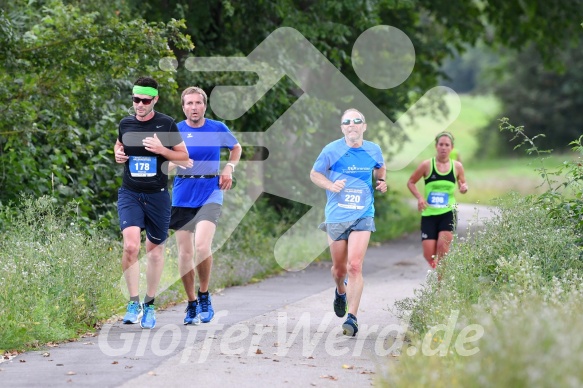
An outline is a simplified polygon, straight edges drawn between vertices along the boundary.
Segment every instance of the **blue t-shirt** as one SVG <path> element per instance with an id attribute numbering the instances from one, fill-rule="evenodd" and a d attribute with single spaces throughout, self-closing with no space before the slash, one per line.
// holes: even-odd
<path id="1" fill-rule="evenodd" d="M 335 223 L 352 221 L 365 217 L 374 217 L 374 200 L 372 182 L 373 169 L 381 168 L 384 164 L 384 159 L 380 147 L 373 142 L 363 141 L 363 145 L 358 148 L 349 147 L 343 137 L 327 145 L 321 152 L 313 166 L 313 170 L 324 175 L 333 182 L 340 179 L 346 179 L 345 188 L 337 194 L 326 189 L 327 199 L 327 204 L 325 209 L 326 223 Z"/>
<path id="2" fill-rule="evenodd" d="M 182 178 L 177 175 L 209 175 L 219 174 L 220 162 L 220 148 L 227 148 L 231 150 L 238 142 L 225 124 L 215 120 L 205 118 L 205 124 L 199 128 L 190 127 L 185 120 L 177 124 L 179 130 L 188 150 L 189 158 L 193 160 L 193 167 L 185 169 L 177 167 L 173 187 L 172 206 L 181 207 L 198 208 L 207 203 L 214 203 L 223 204 L 223 193 L 218 187 L 219 177 L 207 178 Z"/>

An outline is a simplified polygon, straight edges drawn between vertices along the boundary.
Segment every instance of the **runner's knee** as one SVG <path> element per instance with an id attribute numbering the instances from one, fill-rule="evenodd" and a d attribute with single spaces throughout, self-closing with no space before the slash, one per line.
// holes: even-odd
<path id="1" fill-rule="evenodd" d="M 347 273 L 347 269 L 346 266 L 333 266 L 332 269 L 332 273 L 333 277 L 339 279 L 339 278 L 343 278 L 345 277 Z"/>
<path id="2" fill-rule="evenodd" d="M 126 256 L 131 259 L 135 258 L 136 260 L 139 253 L 140 248 L 140 244 L 139 243 L 129 242 L 125 241 L 127 242 L 124 242 L 124 246 L 123 250 Z"/>
<path id="3" fill-rule="evenodd" d="M 352 276 L 361 274 L 362 272 L 362 262 L 355 262 L 353 263 L 348 263 L 347 270 L 350 276 L 351 275 Z"/>

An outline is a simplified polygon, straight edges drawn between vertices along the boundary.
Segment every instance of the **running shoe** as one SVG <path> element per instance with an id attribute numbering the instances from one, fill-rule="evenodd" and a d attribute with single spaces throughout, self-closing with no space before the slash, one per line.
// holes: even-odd
<path id="1" fill-rule="evenodd" d="M 343 317 L 346 315 L 347 309 L 347 303 L 346 294 L 340 295 L 336 288 L 335 293 L 335 297 L 333 305 L 335 314 L 339 317 Z"/>
<path id="2" fill-rule="evenodd" d="M 198 290 L 198 314 L 202 323 L 208 323 L 213 319 L 214 315 L 214 310 L 212 306 L 211 300 L 210 293 L 202 293 Z"/>
<path id="3" fill-rule="evenodd" d="M 195 300 L 194 302 L 190 302 L 188 303 L 185 311 L 186 315 L 184 319 L 184 325 L 192 324 L 195 325 L 199 325 L 201 322 L 200 317 L 197 312 L 198 308 L 198 301 Z"/>
<path id="4" fill-rule="evenodd" d="M 139 302 L 131 301 L 128 304 L 125 316 L 124 315 L 123 322 L 125 324 L 133 324 L 138 323 L 141 317 L 143 312 L 141 304 Z"/>
<path id="5" fill-rule="evenodd" d="M 155 327 L 156 323 L 155 309 L 154 305 L 150 304 L 151 305 L 144 305 L 144 311 L 140 324 L 141 327 L 145 329 L 152 329 Z"/>
<path id="6" fill-rule="evenodd" d="M 348 312 L 348 316 L 346 320 L 343 324 L 342 326 L 343 330 L 343 334 L 348 336 L 352 336 L 354 337 L 358 331 L 358 326 L 357 319 L 353 314 L 349 313 Z"/>

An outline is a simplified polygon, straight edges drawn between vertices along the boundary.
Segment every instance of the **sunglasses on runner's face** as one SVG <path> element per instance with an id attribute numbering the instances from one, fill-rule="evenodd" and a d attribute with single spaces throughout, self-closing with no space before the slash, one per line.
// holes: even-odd
<path id="1" fill-rule="evenodd" d="M 363 120 L 359 118 L 352 119 L 352 121 L 355 125 L 362 124 L 363 122 Z M 349 119 L 345 119 L 340 123 L 343 125 L 350 125 L 351 122 L 351 120 Z"/>
<path id="2" fill-rule="evenodd" d="M 134 103 L 138 104 L 141 102 L 145 105 L 149 105 L 153 100 L 154 98 L 147 99 L 145 98 L 141 98 L 133 96 L 132 99 Z"/>

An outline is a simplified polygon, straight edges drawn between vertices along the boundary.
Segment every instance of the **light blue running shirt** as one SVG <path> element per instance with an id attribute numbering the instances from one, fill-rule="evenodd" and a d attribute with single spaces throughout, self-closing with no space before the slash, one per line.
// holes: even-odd
<path id="1" fill-rule="evenodd" d="M 220 163 L 220 148 L 227 148 L 231 150 L 238 142 L 225 124 L 219 121 L 205 118 L 205 124 L 199 128 L 190 127 L 185 120 L 177 124 L 179 130 L 186 145 L 190 159 L 194 161 L 192 168 L 184 169 L 177 167 L 176 171 L 177 175 L 213 175 L 219 173 Z M 172 206 L 179 207 L 198 208 L 207 203 L 223 204 L 223 194 L 218 185 L 219 177 L 207 178 L 182 178 L 176 175 L 172 192 Z"/>
<path id="2" fill-rule="evenodd" d="M 346 179 L 345 188 L 337 194 L 326 189 L 327 201 L 325 211 L 326 223 L 335 223 L 351 221 L 366 217 L 374 217 L 374 200 L 372 182 L 373 169 L 381 168 L 384 164 L 384 159 L 380 148 L 377 144 L 365 140 L 360 148 L 349 147 L 343 137 L 327 145 L 321 152 L 313 166 L 313 170 L 322 174 L 333 182 L 340 179 Z"/>

